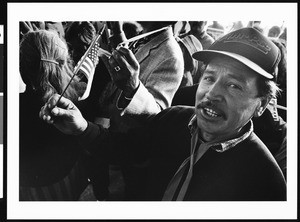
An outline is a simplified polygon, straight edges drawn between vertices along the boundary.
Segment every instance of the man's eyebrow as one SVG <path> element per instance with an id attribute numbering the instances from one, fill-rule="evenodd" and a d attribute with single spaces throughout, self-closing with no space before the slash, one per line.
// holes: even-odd
<path id="1" fill-rule="evenodd" d="M 211 74 L 215 74 L 216 72 L 214 69 L 210 68 L 206 68 L 204 72 L 205 73 Z"/>
<path id="2" fill-rule="evenodd" d="M 237 73 L 229 72 L 227 76 L 242 83 L 246 84 L 247 82 L 247 80 Z M 217 75 L 216 73 L 218 72 L 212 67 L 207 67 L 205 71 L 204 70 L 204 74 Z"/>
<path id="3" fill-rule="evenodd" d="M 228 74 L 229 77 L 234 79 L 240 82 L 245 83 L 247 82 L 246 79 L 237 74 L 229 73 Z"/>

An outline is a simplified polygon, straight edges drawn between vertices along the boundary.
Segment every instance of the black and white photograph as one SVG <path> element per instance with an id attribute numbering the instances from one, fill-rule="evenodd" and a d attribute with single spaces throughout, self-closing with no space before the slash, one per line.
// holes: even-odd
<path id="1" fill-rule="evenodd" d="M 297 4 L 279 3 L 123 3 L 7 3 L 7 74 L 7 143 L 7 219 L 295 219 L 297 215 L 297 70 Z"/>

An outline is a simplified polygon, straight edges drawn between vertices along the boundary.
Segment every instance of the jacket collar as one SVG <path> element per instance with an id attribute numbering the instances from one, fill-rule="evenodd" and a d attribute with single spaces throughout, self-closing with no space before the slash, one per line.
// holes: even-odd
<path id="1" fill-rule="evenodd" d="M 248 138 L 253 131 L 253 123 L 251 119 L 244 127 L 244 133 L 235 138 L 229 140 L 212 143 L 212 145 L 210 145 L 215 151 L 219 152 L 223 152 L 235 146 L 241 142 Z M 197 125 L 197 119 L 195 113 L 190 120 L 188 126 L 192 135 L 195 133 L 199 133 L 198 130 L 200 130 Z M 205 142 L 201 141 L 199 142 L 203 143 Z"/>

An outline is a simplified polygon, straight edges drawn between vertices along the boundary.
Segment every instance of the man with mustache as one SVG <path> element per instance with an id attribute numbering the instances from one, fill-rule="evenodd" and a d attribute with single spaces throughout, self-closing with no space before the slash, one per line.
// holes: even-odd
<path id="1" fill-rule="evenodd" d="M 253 132 L 252 118 L 261 116 L 272 97 L 276 96 L 278 88 L 273 80 L 276 76 L 278 62 L 280 58 L 280 52 L 274 44 L 259 32 L 252 28 L 244 28 L 228 34 L 219 39 L 207 50 L 200 51 L 193 54 L 194 59 L 202 61 L 207 65 L 201 77 L 196 95 L 196 102 L 195 107 L 188 107 L 178 106 L 169 108 L 153 116 L 138 116 L 140 120 L 145 122 L 145 127 L 133 130 L 125 134 L 115 134 L 85 120 L 73 103 L 64 98 L 56 105 L 58 96 L 53 96 L 41 110 L 40 117 L 65 133 L 76 135 L 80 142 L 87 147 L 95 147 L 88 151 L 100 155 L 113 156 L 118 161 L 146 162 L 145 176 L 138 181 L 144 194 L 140 200 L 150 200 L 219 201 L 223 200 L 230 201 L 238 200 L 243 201 L 253 200 L 258 201 L 286 200 L 286 182 L 282 173 L 274 158 L 260 139 Z M 131 71 L 138 67 L 130 51 L 121 47 L 117 52 L 113 53 L 112 65 L 121 64 L 131 65 Z M 115 74 L 115 80 L 121 88 L 125 82 L 124 90 L 130 91 L 132 97 L 138 87 L 137 74 L 133 72 L 126 77 Z M 110 151 L 105 148 L 107 143 L 116 145 Z M 132 144 L 126 150 L 122 149 L 124 143 Z"/>

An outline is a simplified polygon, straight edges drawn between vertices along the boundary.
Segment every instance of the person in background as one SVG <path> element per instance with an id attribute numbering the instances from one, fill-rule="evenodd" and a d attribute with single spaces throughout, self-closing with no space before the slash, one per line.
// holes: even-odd
<path id="1" fill-rule="evenodd" d="M 111 127 L 117 130 L 125 131 L 130 128 L 135 126 L 136 122 L 129 116 L 136 114 L 138 115 L 142 113 L 157 113 L 171 105 L 172 99 L 182 80 L 184 67 L 182 53 L 180 48 L 173 35 L 172 29 L 169 25 L 173 24 L 173 22 L 137 22 L 143 27 L 143 33 L 147 33 L 159 29 L 166 28 L 159 32 L 148 36 L 133 43 L 130 47 L 134 53 L 134 55 L 139 63 L 139 77 L 141 86 L 136 93 L 136 97 L 130 101 L 124 112 L 114 106 L 114 108 L 111 120 Z M 120 89 L 116 98 L 131 98 L 131 95 L 124 95 L 124 91 L 120 94 Z M 118 72 L 122 75 L 122 69 Z"/>
<path id="2" fill-rule="evenodd" d="M 113 59 L 110 61 L 114 67 L 121 67 L 117 74 L 127 76 L 132 72 L 137 71 L 139 80 L 138 82 L 139 86 L 133 99 L 132 94 L 127 92 L 126 88 L 117 88 L 115 98 L 112 104 L 110 122 L 110 130 L 117 132 L 125 132 L 133 128 L 139 127 L 141 123 L 133 117 L 138 116 L 158 113 L 162 110 L 170 107 L 174 95 L 179 87 L 183 77 L 184 65 L 183 56 L 180 48 L 174 37 L 171 25 L 175 22 L 166 21 L 156 22 L 137 21 L 143 27 L 143 33 L 147 33 L 153 31 L 161 29 L 162 30 L 130 44 L 129 47 L 133 52 L 134 56 L 139 64 L 139 70 L 131 69 L 119 66 Z M 121 166 L 125 184 L 125 200 L 134 200 L 140 196 L 138 187 L 139 179 L 144 173 L 145 169 L 142 163 L 141 164 L 133 165 L 126 163 Z M 111 71 L 116 73 L 116 70 Z"/>
<path id="3" fill-rule="evenodd" d="M 61 133 L 38 118 L 40 108 L 52 95 L 57 93 L 61 94 L 69 82 L 73 74 L 72 69 L 69 65 L 69 56 L 67 46 L 60 38 L 57 33 L 40 29 L 39 31 L 28 31 L 22 38 L 20 45 L 20 72 L 22 79 L 26 85 L 26 91 L 20 94 L 20 157 L 20 172 L 19 176 L 20 180 L 20 195 L 19 197 L 21 201 L 36 200 L 78 200 L 80 195 L 87 185 L 87 179 L 80 161 L 83 151 L 74 138 Z M 65 97 L 76 103 L 81 91 L 86 87 L 75 78 L 64 94 Z"/>
<path id="4" fill-rule="evenodd" d="M 21 36 L 25 34 L 29 31 L 46 30 L 50 31 L 54 31 L 58 34 L 60 38 L 64 40 L 65 36 L 64 27 L 62 22 L 48 21 L 25 21 L 20 23 L 20 31 Z"/>
<path id="5" fill-rule="evenodd" d="M 200 42 L 195 36 L 191 35 L 187 35 L 181 38 L 179 37 L 175 37 L 180 46 L 183 54 L 184 64 L 184 72 L 182 80 L 179 88 L 180 88 L 193 85 L 199 78 L 200 77 L 201 63 L 193 58 L 192 55 L 195 52 L 200 51 L 202 50 L 202 46 Z"/>
<path id="6" fill-rule="evenodd" d="M 212 21 L 214 22 L 210 25 L 208 27 L 209 32 L 208 32 L 215 40 L 219 38 L 225 34 L 225 29 L 223 25 L 220 22 L 216 21 Z"/>
<path id="7" fill-rule="evenodd" d="M 45 30 L 52 31 L 56 31 L 61 39 L 65 39 L 65 35 L 64 26 L 62 22 L 52 21 L 45 21 Z"/>
<path id="8" fill-rule="evenodd" d="M 182 39 L 186 38 L 186 36 L 192 35 L 196 37 L 200 42 L 203 50 L 208 49 L 213 43 L 215 41 L 213 37 L 208 34 L 206 30 L 207 30 L 207 21 L 190 21 L 189 23 L 190 27 L 190 31 L 180 36 L 178 36 Z M 198 68 L 193 70 L 196 72 L 193 72 L 193 84 L 195 84 L 199 82 L 200 77 L 203 67 L 203 63 L 200 61 L 195 61 L 194 59 L 194 63 L 198 64 L 195 66 Z M 198 51 L 200 50 L 199 48 Z"/>
<path id="9" fill-rule="evenodd" d="M 68 45 L 68 49 L 71 57 L 73 60 L 75 65 L 77 64 L 88 48 L 93 39 L 95 38 L 96 34 L 96 30 L 92 23 L 88 22 L 69 22 L 66 27 L 65 30 L 65 39 Z"/>
<path id="10" fill-rule="evenodd" d="M 85 120 L 76 106 L 69 100 L 64 98 L 57 104 L 59 95 L 55 95 L 42 107 L 39 116 L 46 122 L 53 125 L 62 132 L 78 137 L 82 143 L 95 146 L 89 152 L 97 151 L 98 155 L 111 157 L 111 153 L 120 152 L 117 156 L 120 160 L 136 162 L 138 164 L 141 160 L 145 160 L 146 171 L 139 184 L 143 194 L 142 200 L 187 201 L 281 201 L 286 200 L 286 181 L 276 161 L 268 149 L 253 131 L 252 118 L 261 116 L 272 98 L 276 96 L 278 89 L 273 79 L 276 75 L 277 65 L 280 59 L 280 51 L 269 39 L 253 28 L 244 28 L 228 34 L 219 39 L 207 50 L 200 51 L 193 54 L 193 58 L 205 62 L 206 68 L 200 80 L 196 95 L 195 107 L 172 107 L 164 110 L 157 115 L 139 116 L 148 124 L 140 128 L 123 134 L 104 129 Z M 140 85 L 138 75 L 139 65 L 130 50 L 121 47 L 113 53 L 110 70 L 114 80 L 119 88 L 126 90 L 134 97 Z M 112 72 L 117 64 L 124 69 L 129 63 L 134 71 L 131 75 L 119 75 L 118 71 Z M 116 143 L 111 149 L 106 149 L 105 143 Z"/>
<path id="11" fill-rule="evenodd" d="M 281 91 L 277 99 L 277 104 L 281 106 L 283 108 L 279 109 L 278 110 L 279 114 L 286 122 L 286 110 L 284 110 L 282 109 L 287 107 L 287 61 L 287 50 L 286 48 L 279 39 L 277 39 L 271 38 L 271 40 L 279 49 L 281 53 L 281 57 L 280 61 L 278 65 L 278 74 L 276 80 L 277 83 Z"/>
<path id="12" fill-rule="evenodd" d="M 235 22 L 234 22 L 232 27 L 231 30 L 232 31 L 238 30 L 239 29 L 244 28 L 244 23 L 243 25 L 242 21 L 237 21 Z"/>
<path id="13" fill-rule="evenodd" d="M 269 30 L 268 35 L 268 37 L 273 38 L 278 38 L 281 33 L 281 31 L 280 27 L 276 26 L 272 26 Z"/>
<path id="14" fill-rule="evenodd" d="M 99 124 L 104 125 L 104 121 L 99 117 L 109 118 L 107 107 L 110 101 L 110 98 L 111 78 L 103 60 L 100 58 L 96 67 L 89 97 L 82 101 L 78 105 L 85 118 L 92 122 Z M 85 53 L 92 41 L 101 30 L 104 24 L 103 22 L 96 22 L 83 21 L 79 22 L 69 22 L 66 28 L 66 39 L 74 65 L 76 65 Z M 108 165 L 104 164 L 105 160 L 101 161 L 98 157 L 95 161 L 95 158 L 87 153 L 85 153 L 84 158 L 85 167 L 90 181 L 89 187 L 92 187 L 93 198 L 100 200 L 105 200 L 109 198 L 109 172 Z M 102 36 L 101 43 L 108 44 L 105 31 Z M 102 48 L 106 48 L 101 45 Z"/>
<path id="15" fill-rule="evenodd" d="M 203 50 L 207 49 L 212 45 L 215 40 L 209 35 L 208 35 L 206 31 L 207 27 L 207 21 L 189 21 L 190 29 L 190 31 L 189 32 L 185 34 L 180 36 L 182 38 L 187 35 L 194 35 L 200 42 L 202 46 Z"/>
<path id="16" fill-rule="evenodd" d="M 122 27 L 127 39 L 129 39 L 140 34 L 142 32 L 142 28 L 140 24 L 134 21 L 125 21 L 127 22 L 123 22 Z"/>
<path id="17" fill-rule="evenodd" d="M 188 21 L 177 21 L 177 22 L 173 24 L 173 26 L 174 36 L 177 37 L 181 35 L 185 34 L 190 31 L 190 26 Z"/>
<path id="18" fill-rule="evenodd" d="M 261 28 L 261 21 L 249 21 L 247 27 L 251 27 L 259 31 L 263 34 L 264 34 L 264 30 L 262 26 Z"/>
<path id="19" fill-rule="evenodd" d="M 287 47 L 287 28 L 286 27 L 282 30 L 284 31 L 280 34 L 279 39 L 284 46 Z"/>

